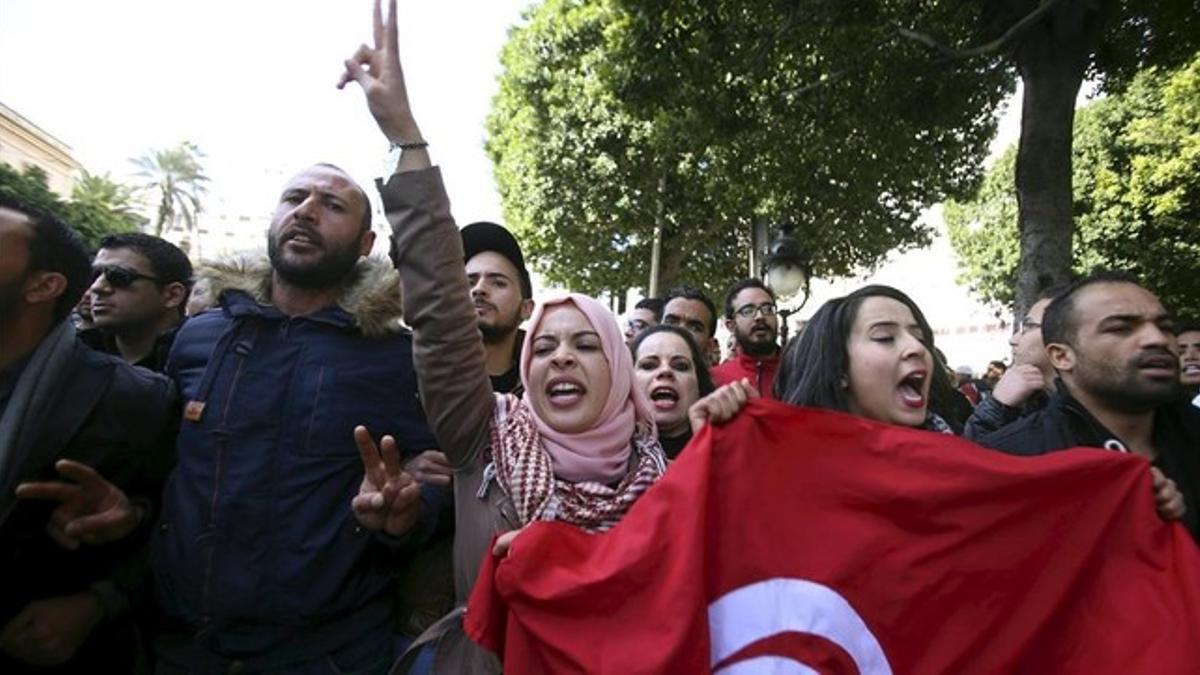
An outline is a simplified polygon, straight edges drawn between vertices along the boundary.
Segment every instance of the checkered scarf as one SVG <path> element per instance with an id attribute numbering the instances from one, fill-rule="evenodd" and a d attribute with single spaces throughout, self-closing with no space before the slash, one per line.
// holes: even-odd
<path id="1" fill-rule="evenodd" d="M 551 457 L 542 445 L 532 414 L 527 404 L 517 397 L 497 395 L 490 431 L 492 469 L 499 484 L 511 498 L 522 525 L 539 520 L 564 521 L 593 532 L 606 531 L 618 522 L 634 503 L 665 471 L 665 460 L 662 448 L 649 425 L 639 424 L 635 429 L 629 470 L 615 486 L 589 481 L 569 482 L 554 476 Z"/>

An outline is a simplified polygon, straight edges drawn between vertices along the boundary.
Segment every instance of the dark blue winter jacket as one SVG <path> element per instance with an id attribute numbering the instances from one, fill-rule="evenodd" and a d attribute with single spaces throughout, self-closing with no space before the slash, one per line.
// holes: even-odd
<path id="1" fill-rule="evenodd" d="M 162 517 L 155 535 L 154 560 L 158 600 L 167 617 L 166 631 L 192 632 L 199 649 L 228 658 L 252 657 L 264 665 L 324 654 L 391 617 L 390 587 L 398 556 L 407 553 L 404 541 L 362 530 L 350 511 L 363 477 L 363 466 L 351 432 L 357 424 L 366 425 L 374 437 L 393 435 L 403 451 L 416 452 L 436 446 L 419 405 L 409 334 L 398 325 L 399 299 L 394 272 L 360 263 L 357 282 L 337 305 L 303 317 L 287 317 L 265 302 L 269 269 L 261 265 L 242 279 L 219 279 L 220 307 L 191 318 L 179 332 L 165 371 L 178 385 L 185 409 L 177 446 L 178 464 L 166 487 Z"/>

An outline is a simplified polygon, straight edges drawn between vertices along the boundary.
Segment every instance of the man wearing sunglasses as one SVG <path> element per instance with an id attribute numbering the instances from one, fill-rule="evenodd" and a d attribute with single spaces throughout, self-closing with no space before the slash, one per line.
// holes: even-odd
<path id="1" fill-rule="evenodd" d="M 192 274 L 192 265 L 182 250 L 162 238 L 140 233 L 115 234 L 104 238 L 92 264 L 92 283 L 88 290 L 95 329 L 101 333 L 104 350 L 119 356 L 130 363 L 156 371 L 162 370 L 178 327 L 182 320 Z"/>
<path id="2" fill-rule="evenodd" d="M 773 292 L 758 279 L 746 278 L 734 284 L 726 294 L 725 305 L 725 326 L 736 339 L 736 355 L 713 369 L 711 373 L 715 384 L 719 386 L 745 378 L 765 397 L 773 399 L 773 381 L 779 365 L 780 351 L 777 341 L 778 320 Z"/>
<path id="3" fill-rule="evenodd" d="M 167 378 L 128 365 L 120 359 L 84 346 L 67 317 L 88 286 L 88 252 L 68 225 L 22 201 L 0 191 L 0 571 L 0 673 L 23 673 L 54 665 L 57 673 L 90 672 L 100 664 L 112 672 L 132 672 L 136 650 L 127 599 L 137 584 L 119 583 L 148 537 L 165 472 L 171 461 L 172 421 L 177 415 L 173 388 Z"/>

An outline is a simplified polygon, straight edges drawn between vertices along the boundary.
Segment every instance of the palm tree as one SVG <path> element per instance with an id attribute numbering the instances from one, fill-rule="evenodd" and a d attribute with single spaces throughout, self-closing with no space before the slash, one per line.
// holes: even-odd
<path id="1" fill-rule="evenodd" d="M 209 181 L 200 162 L 203 154 L 197 146 L 189 141 L 182 141 L 177 147 L 153 151 L 148 155 L 130 160 L 141 169 L 136 174 L 148 180 L 141 188 L 158 200 L 158 213 L 155 225 L 155 236 L 161 236 L 163 232 L 178 228 L 182 223 L 182 228 L 189 240 L 194 234 L 197 217 L 202 208 L 201 200 L 207 190 L 205 183 Z"/>

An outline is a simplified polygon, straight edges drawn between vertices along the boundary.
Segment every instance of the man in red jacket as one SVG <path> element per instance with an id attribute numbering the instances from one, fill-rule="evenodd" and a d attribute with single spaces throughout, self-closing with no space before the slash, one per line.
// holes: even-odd
<path id="1" fill-rule="evenodd" d="M 778 322 L 773 292 L 758 279 L 746 278 L 734 284 L 726 294 L 724 310 L 726 327 L 736 339 L 737 352 L 731 359 L 711 370 L 713 381 L 719 386 L 745 377 L 765 397 L 773 398 L 773 382 L 779 364 L 780 350 L 777 342 Z"/>

